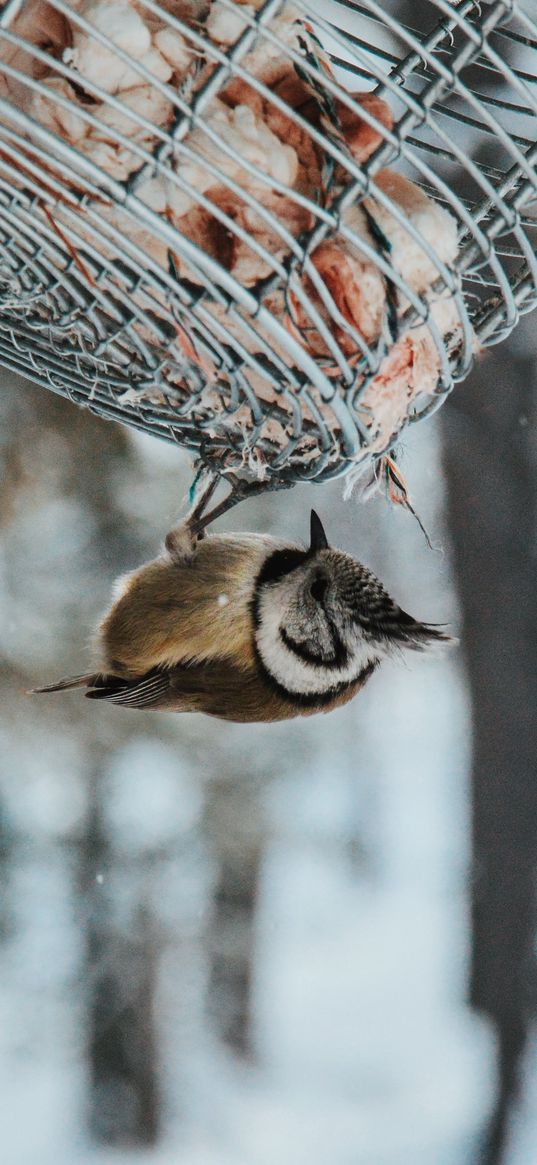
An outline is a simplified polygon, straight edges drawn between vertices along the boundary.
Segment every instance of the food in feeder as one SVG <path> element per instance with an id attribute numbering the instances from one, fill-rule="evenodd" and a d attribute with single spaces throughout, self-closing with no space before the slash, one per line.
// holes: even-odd
<path id="1" fill-rule="evenodd" d="M 27 111 L 41 126 L 58 134 L 77 147 L 89 131 L 88 123 L 79 110 L 77 95 L 71 83 L 64 77 L 53 76 L 43 79 L 43 91 L 35 91 L 30 93 L 26 107 Z"/>
<path id="2" fill-rule="evenodd" d="M 193 152 L 196 159 L 179 157 L 172 171 L 179 179 L 193 187 L 192 194 L 184 193 L 171 178 L 167 184 L 168 205 L 173 215 L 179 219 L 197 203 L 196 195 L 209 192 L 213 202 L 224 201 L 226 196 L 237 198 L 222 181 L 226 177 L 262 198 L 263 184 L 266 175 L 269 186 L 272 179 L 285 185 L 293 186 L 298 170 L 298 162 L 295 150 L 275 136 L 264 122 L 245 104 L 231 109 L 216 99 L 204 120 L 204 126 L 195 128 L 189 136 L 187 143 L 189 154 Z M 249 165 L 262 172 L 259 178 L 252 174 Z M 210 162 L 213 170 L 204 164 Z"/>
<path id="3" fill-rule="evenodd" d="M 382 171 L 375 177 L 375 187 L 378 192 L 343 212 L 342 221 L 347 230 L 320 244 L 310 257 L 342 321 L 330 328 L 344 355 L 350 361 L 361 359 L 365 343 L 372 346 L 388 326 L 387 299 L 392 298 L 392 328 L 397 332 L 397 321 L 410 305 L 405 287 L 421 300 L 423 316 L 432 319 L 441 338 L 458 333 L 459 319 L 456 302 L 447 288 L 435 293 L 430 289 L 440 276 L 439 263 L 451 269 L 457 254 L 457 225 L 451 215 L 425 195 L 423 191 L 403 176 L 390 171 Z M 388 336 L 389 349 L 364 392 L 362 403 L 371 409 L 384 442 L 404 421 L 410 401 L 421 392 L 433 393 L 440 371 L 439 350 L 427 323 L 417 321 L 400 336 Z M 292 313 L 287 322 L 291 330 L 323 364 L 328 375 L 337 373 L 333 357 L 319 331 L 314 328 L 307 311 L 291 292 Z M 330 325 L 333 313 L 306 275 L 303 281 L 311 301 L 326 324 Z M 382 257 L 400 278 L 400 287 L 377 263 L 376 231 L 381 232 L 383 240 Z M 380 197 L 387 194 L 394 209 L 388 209 Z M 369 256 L 359 247 L 359 240 L 369 248 Z M 399 219 L 396 210 L 403 212 Z"/>
<path id="4" fill-rule="evenodd" d="M 334 94 L 329 63 L 313 29 L 290 2 L 261 29 L 252 24 L 260 2 L 230 6 L 217 0 L 166 0 L 164 11 L 184 24 L 180 27 L 134 0 L 74 0 L 72 18 L 61 17 L 42 0 L 29 0 L 13 23 L 14 33 L 49 51 L 50 67 L 8 42 L 1 42 L 0 54 L 7 68 L 3 84 L 12 100 L 41 125 L 73 146 L 73 170 L 81 156 L 112 180 L 129 184 L 129 192 L 176 232 L 174 248 L 147 214 L 126 213 L 112 196 L 86 199 L 76 237 L 91 239 L 108 261 L 122 255 L 121 235 L 139 250 L 138 262 L 151 261 L 192 285 L 210 288 L 218 263 L 243 287 L 252 288 L 329 378 L 340 381 L 342 365 L 357 369 L 354 391 L 370 441 L 369 451 L 383 449 L 406 418 L 412 399 L 435 389 L 441 367 L 440 348 L 456 347 L 462 333 L 456 301 L 443 278 L 435 258 L 450 272 L 457 256 L 456 226 L 452 217 L 406 177 L 390 170 L 362 169 L 394 127 L 391 109 L 377 93 Z M 258 373 L 262 354 L 273 349 L 284 370 L 294 363 L 288 349 L 258 327 L 244 328 L 239 312 L 230 313 L 219 295 L 204 297 L 205 320 L 213 319 L 218 333 L 258 360 L 244 369 L 244 383 L 267 404 L 276 403 L 274 380 Z M 181 118 L 211 79 L 223 53 L 250 27 L 253 40 L 240 60 L 240 73 L 226 77 L 183 133 Z M 306 423 L 318 410 L 336 441 L 334 416 L 313 387 L 301 400 Z M 222 433 L 229 422 L 209 377 L 204 404 Z M 284 446 L 287 436 L 284 404 L 277 417 L 268 417 L 264 429 Z M 330 221 L 330 213 L 354 177 L 358 196 Z M 231 418 L 247 432 L 252 416 L 245 393 Z M 70 236 L 60 200 L 53 208 L 58 237 Z M 152 292 L 152 311 L 170 315 L 165 294 Z M 303 241 L 325 222 L 324 237 L 303 254 Z M 40 89 L 10 76 L 13 67 L 40 82 Z M 312 439 L 306 430 L 296 448 L 305 459 Z M 51 154 L 48 168 L 65 181 L 62 166 Z M 215 367 L 211 357 L 194 356 L 201 370 Z M 196 38 L 204 28 L 207 38 L 203 53 Z M 146 324 L 136 324 L 145 343 L 148 339 Z M 143 303 L 143 290 L 134 290 L 133 302 Z M 177 345 L 184 358 L 186 345 L 177 332 Z M 78 262 L 79 271 L 90 270 L 90 259 Z M 187 336 L 188 360 L 196 350 Z M 32 132 L 29 128 L 28 155 L 32 156 Z M 104 228 L 96 234 L 96 215 Z M 414 319 L 403 318 L 410 306 Z"/>
<path id="5" fill-rule="evenodd" d="M 150 28 L 149 23 L 129 0 L 89 0 L 77 6 L 78 13 L 89 25 L 110 40 L 115 47 L 110 49 L 76 21 L 72 20 L 72 43 L 63 51 L 63 60 L 77 71 L 84 82 L 99 86 L 111 95 L 146 84 L 148 80 L 143 73 L 144 69 L 159 82 L 168 82 L 174 73 L 176 78 L 185 73 L 190 64 L 191 54 L 180 32 L 160 22 Z M 123 54 L 139 65 L 138 69 L 123 58 Z"/>
<path id="6" fill-rule="evenodd" d="M 64 16 L 44 0 L 26 0 L 13 23 L 12 30 L 17 37 L 31 45 L 36 45 L 54 54 L 60 53 L 65 45 L 69 35 L 68 25 Z M 28 88 L 26 82 L 11 74 L 13 69 L 19 71 L 22 77 L 39 78 L 47 74 L 47 66 L 19 44 L 0 38 L 0 96 L 13 100 L 15 104 L 24 106 L 28 96 Z"/>

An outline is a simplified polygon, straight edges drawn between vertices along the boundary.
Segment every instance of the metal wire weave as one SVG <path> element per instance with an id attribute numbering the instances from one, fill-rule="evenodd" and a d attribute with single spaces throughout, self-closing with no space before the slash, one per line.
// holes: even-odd
<path id="1" fill-rule="evenodd" d="M 333 477 L 394 444 L 396 431 L 377 436 L 365 395 L 395 337 L 425 320 L 439 352 L 439 376 L 434 390 L 413 400 L 401 425 L 430 415 L 470 367 L 478 346 L 499 343 L 537 302 L 537 262 L 535 251 L 537 84 L 537 23 L 514 1 L 422 0 L 419 30 L 402 18 L 399 0 L 293 2 L 299 20 L 313 33 L 318 55 L 281 40 L 282 0 L 266 0 L 259 8 L 218 1 L 241 21 L 234 43 L 224 46 L 209 38 L 202 22 L 185 18 L 184 5 L 136 0 L 136 9 L 181 34 L 195 62 L 181 86 L 160 79 L 85 19 L 78 5 L 52 0 L 54 12 L 113 52 L 170 105 L 165 129 L 124 105 L 123 97 L 82 79 L 65 54 L 37 43 L 29 33 L 32 0 L 8 0 L 0 10 L 0 65 L 6 85 L 0 92 L 0 363 L 102 414 L 191 448 L 212 468 L 266 477 L 272 484 Z M 340 182 L 331 200 L 310 197 L 272 177 L 219 138 L 207 115 L 232 80 L 242 81 L 305 134 L 330 174 L 337 168 Z M 310 258 L 322 241 L 344 237 L 381 271 L 398 319 L 371 344 L 342 317 Z M 344 211 L 372 196 L 416 237 L 437 272 L 435 287 L 452 295 L 461 325 L 456 346 L 436 326 L 427 302 L 395 268 L 382 238 L 355 238 Z M 359 164 L 325 128 L 313 125 L 247 67 L 253 51 L 263 45 L 268 55 L 284 54 L 328 109 L 339 99 L 383 136 L 369 158 Z M 264 276 L 249 286 L 239 282 L 219 248 L 201 245 L 151 204 L 142 192 L 155 175 L 210 214 L 223 239 L 245 247 L 264 264 Z M 457 219 L 459 240 L 457 261 L 450 267 L 375 182 L 384 167 L 402 170 Z M 50 75 L 67 80 L 74 90 L 56 89 L 53 100 L 65 121 L 70 110 L 96 134 L 106 108 L 126 115 L 130 132 L 107 128 L 108 138 L 129 157 L 126 176 L 118 178 L 36 114 L 38 97 L 51 101 Z M 269 248 L 222 199 L 188 181 L 176 160 L 200 166 L 279 241 Z M 353 87 L 375 92 L 390 104 L 394 129 L 382 125 L 348 94 Z M 281 314 L 281 304 L 296 316 L 297 305 L 329 356 L 323 361 Z M 308 219 L 295 231 L 259 193 L 264 184 Z M 350 332 L 360 358 L 351 362 L 342 339 Z M 232 162 L 254 178 L 255 190 L 233 175 Z M 199 156 L 200 131 L 214 149 Z"/>

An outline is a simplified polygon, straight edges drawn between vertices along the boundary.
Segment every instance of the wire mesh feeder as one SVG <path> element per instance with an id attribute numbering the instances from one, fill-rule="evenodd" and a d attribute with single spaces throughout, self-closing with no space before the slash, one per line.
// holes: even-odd
<path id="1" fill-rule="evenodd" d="M 0 295 L 0 362 L 98 413 L 186 445 L 214 470 L 277 485 L 340 475 L 389 449 L 404 425 L 430 414 L 468 370 L 478 348 L 501 340 L 537 301 L 536 212 L 537 23 L 513 1 L 428 0 L 405 5 L 394 0 L 234 3 L 229 0 L 52 0 L 7 0 L 0 11 Z"/>

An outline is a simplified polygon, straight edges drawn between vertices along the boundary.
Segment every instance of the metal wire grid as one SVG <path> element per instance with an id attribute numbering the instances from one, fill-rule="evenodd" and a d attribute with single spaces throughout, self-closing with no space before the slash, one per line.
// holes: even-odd
<path id="1" fill-rule="evenodd" d="M 206 30 L 147 0 L 138 0 L 138 10 L 159 18 L 184 37 L 195 56 L 192 70 L 180 87 L 159 80 L 61 0 L 53 0 L 53 8 L 128 64 L 168 102 L 170 111 L 166 127 L 153 124 L 59 58 L 17 31 L 26 2 L 8 0 L 0 12 L 0 49 L 25 50 L 23 59 L 4 60 L 2 71 L 12 91 L 0 99 L 1 362 L 102 415 L 134 425 L 193 449 L 211 466 L 265 476 L 274 481 L 322 480 L 345 472 L 372 449 L 375 430 L 364 396 L 394 337 L 386 331 L 371 346 L 339 311 L 310 257 L 323 240 L 343 237 L 381 270 L 388 286 L 409 304 L 396 330 L 426 321 L 439 351 L 440 374 L 436 391 L 413 403 L 409 423 L 431 413 L 472 364 L 476 334 L 481 344 L 497 343 L 537 301 L 537 264 L 534 251 L 537 27 L 532 19 L 510 0 L 496 0 L 484 7 L 475 1 L 426 0 L 421 9 L 430 26 L 420 33 L 397 17 L 398 3 L 295 2 L 299 20 L 311 22 L 336 71 L 328 76 L 321 58 L 282 40 L 282 0 L 267 0 L 257 11 L 220 0 L 231 16 L 239 10 L 243 29 L 228 49 L 208 39 Z M 211 125 L 211 107 L 232 79 L 246 82 L 250 91 L 287 118 L 340 177 L 331 201 L 312 200 L 247 160 Z M 316 91 L 338 100 L 382 134 L 382 143 L 364 164 L 355 163 L 336 136 L 313 126 L 248 68 L 249 54 L 258 45 L 285 54 Z M 357 237 L 345 220 L 345 210 L 371 196 L 394 216 L 424 250 L 438 274 L 436 287 L 453 295 L 461 326 L 457 345 L 451 348 L 434 323 L 427 299 L 413 291 L 375 238 Z M 252 286 L 243 286 L 210 248 L 201 247 L 143 200 L 144 183 L 157 175 L 208 213 L 218 228 L 264 263 L 266 274 Z M 455 271 L 449 268 L 374 179 L 386 165 L 401 167 L 457 217 L 460 249 Z M 83 87 L 84 104 L 56 91 L 56 107 L 76 115 L 127 154 L 127 175 L 119 180 L 28 111 L 28 93 L 50 98 L 47 72 Z M 187 180 L 176 160 L 199 165 L 242 207 L 255 214 L 277 245 L 268 247 L 220 202 Z M 341 79 L 372 89 L 390 104 L 396 121 L 389 131 L 342 88 Z M 281 319 L 292 297 L 327 355 L 320 361 Z M 294 232 L 265 197 L 275 193 L 310 225 Z M 103 109 L 121 111 L 136 126 L 136 137 L 102 126 Z M 233 176 L 233 164 L 255 178 L 255 189 Z M 359 358 L 348 360 L 348 336 Z M 397 434 L 390 431 L 383 444 L 389 448 Z M 200 54 L 213 70 L 199 70 Z"/>

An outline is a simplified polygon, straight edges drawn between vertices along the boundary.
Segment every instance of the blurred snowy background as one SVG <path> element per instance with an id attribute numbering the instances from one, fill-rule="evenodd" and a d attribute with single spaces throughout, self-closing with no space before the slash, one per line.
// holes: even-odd
<path id="1" fill-rule="evenodd" d="M 424 620 L 450 622 L 462 646 L 435 658 L 415 656 L 383 667 L 353 704 L 326 717 L 272 726 L 228 726 L 199 717 L 143 714 L 91 704 L 77 693 L 32 699 L 22 694 L 26 686 L 86 668 L 88 636 L 118 574 L 152 555 L 181 508 L 192 473 L 182 452 L 100 420 L 4 372 L 0 397 L 3 489 L 0 502 L 2 714 L 1 737 L 0 1085 L 4 1165 L 455 1165 L 530 1165 L 537 1160 L 537 1068 L 531 1024 L 535 1013 L 536 724 L 535 707 L 535 338 L 530 318 L 507 345 L 490 352 L 440 415 L 404 435 L 401 464 L 437 550 L 429 551 L 415 521 L 378 498 L 366 505 L 342 499 L 342 485 L 305 487 L 242 505 L 222 524 L 305 538 L 311 503 L 318 508 L 331 539 L 373 567 L 404 606 Z"/>

